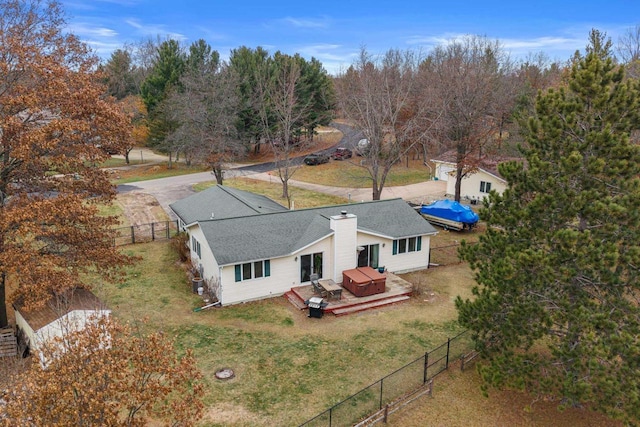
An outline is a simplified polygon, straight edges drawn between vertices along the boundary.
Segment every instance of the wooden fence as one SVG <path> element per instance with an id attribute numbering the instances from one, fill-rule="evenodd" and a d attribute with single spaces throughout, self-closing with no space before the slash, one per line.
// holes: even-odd
<path id="1" fill-rule="evenodd" d="M 169 239 L 178 233 L 178 225 L 177 221 L 164 221 L 162 222 L 157 222 L 144 224 L 134 225 L 117 229 L 117 235 L 114 240 L 115 246 L 149 242 L 157 240 L 165 240 Z"/>

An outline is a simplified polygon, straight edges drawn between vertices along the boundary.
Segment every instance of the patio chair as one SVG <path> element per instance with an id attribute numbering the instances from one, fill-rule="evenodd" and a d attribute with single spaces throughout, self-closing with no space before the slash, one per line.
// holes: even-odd
<path id="1" fill-rule="evenodd" d="M 323 287 L 319 284 L 319 275 L 316 273 L 314 273 L 310 275 L 310 280 L 313 287 L 314 294 L 315 293 L 319 293 L 322 297 L 326 297 L 326 292 Z"/>

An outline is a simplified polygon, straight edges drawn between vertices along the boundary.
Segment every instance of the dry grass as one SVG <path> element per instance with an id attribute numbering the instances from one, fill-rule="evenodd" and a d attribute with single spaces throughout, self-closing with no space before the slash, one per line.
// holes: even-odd
<path id="1" fill-rule="evenodd" d="M 264 195 L 286 207 L 287 207 L 287 199 L 282 197 L 282 185 L 278 179 L 274 176 L 274 180 L 270 182 L 248 178 L 237 178 L 226 180 L 224 185 L 242 190 Z M 347 203 L 349 201 L 344 198 L 316 192 L 293 186 L 289 186 L 289 190 L 296 209 L 331 205 Z M 200 191 L 211 186 L 215 185 L 215 181 L 193 185 L 196 191 Z"/>
<path id="2" fill-rule="evenodd" d="M 469 283 L 465 281 L 446 287 L 439 285 L 449 273 L 442 269 L 424 273 L 439 297 L 427 299 L 416 298 L 404 304 L 356 315 L 341 317 L 326 316 L 322 319 L 309 319 L 305 312 L 297 310 L 282 297 L 195 313 L 192 309 L 202 304 L 202 300 L 191 293 L 186 274 L 176 263 L 176 256 L 166 242 L 129 246 L 126 251 L 143 257 L 142 261 L 130 269 L 128 282 L 120 285 L 102 286 L 97 291 L 117 317 L 132 321 L 148 318 L 148 327 L 155 330 L 160 329 L 176 337 L 177 348 L 193 348 L 207 382 L 206 403 L 215 417 L 202 425 L 284 425 L 299 424 L 434 347 L 460 331 L 451 302 L 457 285 L 468 289 Z M 226 383 L 214 379 L 215 370 L 230 366 L 236 373 L 236 378 Z M 221 414 L 215 408 L 225 408 Z"/>
<path id="3" fill-rule="evenodd" d="M 475 369 L 471 368 L 463 372 L 455 368 L 435 379 L 433 397 L 425 396 L 415 401 L 408 406 L 392 415 L 389 420 L 388 426 L 416 427 L 422 426 L 473 427 L 495 426 L 500 427 L 522 426 L 535 427 L 551 426 L 558 427 L 613 427 L 622 425 L 604 416 L 585 409 L 569 408 L 561 412 L 557 410 L 558 402 L 543 400 L 535 402 L 531 395 L 514 390 L 490 391 L 488 399 L 480 394 L 480 379 Z"/>
<path id="4" fill-rule="evenodd" d="M 340 161 L 331 161 L 325 164 L 314 166 L 305 166 L 296 171 L 292 179 L 300 181 L 332 186 L 342 187 L 365 188 L 370 187 L 372 182 L 368 172 L 364 167 L 360 166 L 360 162 L 365 162 L 363 158 L 355 156 L 352 159 Z M 396 186 L 412 184 L 425 181 L 429 179 L 429 169 L 424 166 L 421 160 L 410 160 L 407 165 L 406 161 L 393 166 L 389 174 L 385 183 L 386 186 Z"/>
<path id="5" fill-rule="evenodd" d="M 144 260 L 130 269 L 128 282 L 118 286 L 103 286 L 98 291 L 117 317 L 136 322 L 147 317 L 149 329 L 160 329 L 176 338 L 177 349 L 193 348 L 199 367 L 205 376 L 207 416 L 199 425 L 208 426 L 273 426 L 300 424 L 435 347 L 461 331 L 453 301 L 457 295 L 469 297 L 473 281 L 471 271 L 463 264 L 402 275 L 405 279 L 414 281 L 422 291 L 408 302 L 394 306 L 343 317 L 326 316 L 321 319 L 308 318 L 305 312 L 296 309 L 283 297 L 198 312 L 192 310 L 202 304 L 201 298 L 191 293 L 187 276 L 176 262 L 176 257 L 169 244 L 156 242 L 127 247 L 131 253 L 142 256 Z M 438 377 L 434 397 L 421 399 L 393 416 L 394 425 L 412 426 L 433 425 L 541 425 L 601 425 L 606 419 L 575 410 L 556 415 L 554 405 L 538 403 L 530 414 L 524 407 L 533 400 L 525 394 L 495 393 L 488 400 L 480 395 L 477 375 L 472 370 L 465 374 L 455 373 Z M 233 368 L 237 377 L 228 381 L 215 380 L 214 372 L 222 368 Z M 561 424 L 548 423 L 555 419 L 564 420 Z"/>
<path id="6" fill-rule="evenodd" d="M 156 164 L 140 166 L 126 170 L 119 170 L 115 172 L 112 179 L 112 183 L 116 185 L 139 181 L 163 178 L 201 172 L 209 170 L 208 167 L 199 165 L 197 166 L 187 166 L 181 163 L 173 163 L 170 169 L 166 163 L 162 163 L 160 164 Z"/>

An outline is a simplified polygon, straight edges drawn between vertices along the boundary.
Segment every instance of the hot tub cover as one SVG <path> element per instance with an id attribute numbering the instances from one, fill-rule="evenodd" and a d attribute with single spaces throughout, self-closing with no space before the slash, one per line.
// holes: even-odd
<path id="1" fill-rule="evenodd" d="M 458 202 L 448 199 L 436 201 L 428 205 L 421 206 L 420 213 L 466 224 L 474 224 L 478 222 L 479 216 L 468 206 L 462 205 Z"/>

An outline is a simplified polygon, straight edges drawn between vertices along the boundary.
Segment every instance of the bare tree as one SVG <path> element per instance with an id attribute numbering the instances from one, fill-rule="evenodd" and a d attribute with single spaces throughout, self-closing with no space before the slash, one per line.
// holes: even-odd
<path id="1" fill-rule="evenodd" d="M 372 200 L 379 200 L 388 174 L 392 166 L 406 156 L 416 143 L 427 140 L 432 121 L 428 114 L 429 110 L 426 106 L 432 101 L 426 97 L 417 77 L 418 63 L 416 53 L 409 51 L 390 50 L 385 54 L 376 58 L 371 55 L 363 48 L 357 61 L 336 79 L 336 90 L 338 97 L 338 103 L 344 115 L 361 130 L 368 142 L 362 166 L 366 168 L 372 183 Z"/>
<path id="2" fill-rule="evenodd" d="M 462 179 L 469 174 L 474 173 L 496 143 L 499 143 L 500 132 L 505 116 L 513 105 L 512 99 L 516 96 L 504 87 L 505 77 L 510 71 L 511 64 L 497 41 L 493 42 L 483 37 L 468 36 L 460 40 L 453 40 L 445 45 L 436 47 L 425 63 L 425 71 L 430 73 L 435 104 L 442 112 L 434 129 L 436 138 L 440 140 L 445 148 L 455 150 L 456 168 L 455 200 L 460 201 L 460 188 Z"/>
<path id="3" fill-rule="evenodd" d="M 626 64 L 628 68 L 626 74 L 630 77 L 636 78 L 640 77 L 640 25 L 636 25 L 635 27 L 629 29 L 619 38 L 617 47 L 618 55 L 622 62 Z"/>
<path id="4" fill-rule="evenodd" d="M 219 62 L 217 52 L 211 52 L 209 47 L 208 51 L 203 53 L 199 59 L 190 58 L 187 69 L 181 80 L 181 89 L 173 91 L 166 102 L 167 111 L 171 119 L 181 124 L 168 138 L 175 150 L 183 152 L 188 163 L 195 162 L 209 164 L 218 184 L 223 184 L 225 165 L 241 156 L 245 151 L 243 145 L 237 140 L 235 124 L 238 110 L 238 100 L 235 89 L 236 79 L 230 68 L 225 64 Z"/>
<path id="5" fill-rule="evenodd" d="M 300 165 L 295 162 L 295 153 L 301 149 L 300 145 L 306 143 L 297 138 L 301 125 L 301 121 L 310 107 L 309 98 L 300 98 L 299 93 L 301 82 L 301 73 L 300 58 L 286 55 L 277 52 L 271 60 L 267 61 L 266 65 L 257 69 L 256 88 L 260 102 L 260 114 L 266 139 L 270 143 L 275 156 L 275 165 L 278 172 L 278 176 L 283 186 L 282 197 L 287 199 L 288 204 L 291 208 L 291 196 L 289 190 L 288 183 Z"/>

